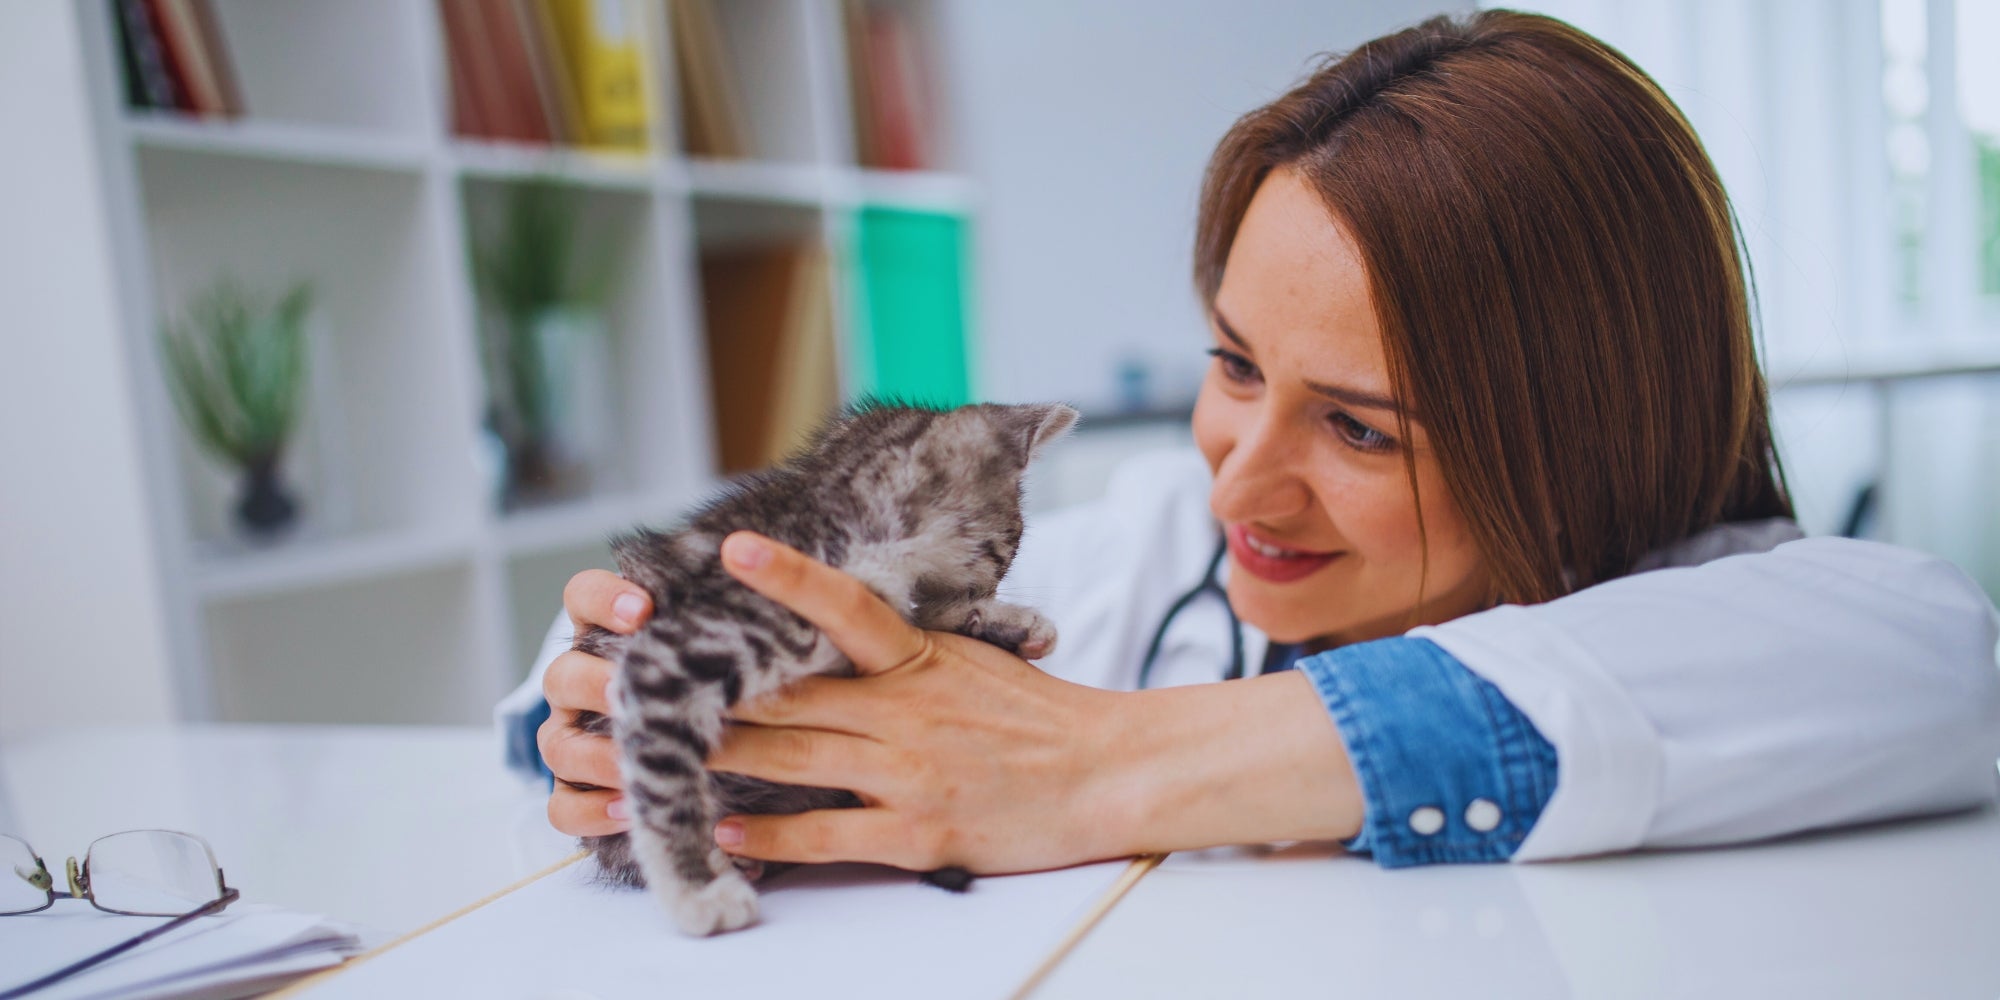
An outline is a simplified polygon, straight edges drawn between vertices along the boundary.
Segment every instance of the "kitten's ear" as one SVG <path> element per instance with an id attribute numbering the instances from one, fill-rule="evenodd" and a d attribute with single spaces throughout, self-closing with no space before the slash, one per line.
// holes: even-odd
<path id="1" fill-rule="evenodd" d="M 1018 405 L 1002 407 L 1004 425 L 1017 434 L 1015 440 L 1020 441 L 1024 450 L 1024 458 L 1032 458 L 1043 446 L 1067 433 L 1077 422 L 1080 414 L 1074 408 L 1060 403 Z"/>

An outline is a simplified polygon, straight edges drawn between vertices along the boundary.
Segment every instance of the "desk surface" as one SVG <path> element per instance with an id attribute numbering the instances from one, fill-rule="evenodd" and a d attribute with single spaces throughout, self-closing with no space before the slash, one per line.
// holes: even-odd
<path id="1" fill-rule="evenodd" d="M 153 827 L 184 830 L 208 838 L 231 884 L 243 890 L 243 898 L 354 921 L 378 941 L 411 930 L 536 871 L 575 850 L 573 844 L 546 825 L 546 791 L 516 779 L 501 768 L 497 738 L 487 728 L 215 725 L 172 728 L 82 728 L 31 734 L 0 743 L 0 829 L 21 835 L 54 864 L 108 832 Z"/>
<path id="2" fill-rule="evenodd" d="M 1217 851 L 1176 855 L 1140 882 L 1044 984 L 1036 996 L 1249 996 L 1336 992 L 1356 996 L 2000 996 L 2000 811 L 1987 811 L 1833 832 L 1726 850 L 1662 852 L 1542 865 L 1469 865 L 1383 871 L 1364 860 L 1304 847 L 1279 852 Z M 386 938 L 447 914 L 570 853 L 570 843 L 545 825 L 545 793 L 504 773 L 492 733 L 476 728 L 207 726 L 181 729 L 80 729 L 16 738 L 0 745 L 0 829 L 18 832 L 49 857 L 66 856 L 106 832 L 151 825 L 206 835 L 245 897 L 352 920 Z"/>
<path id="3" fill-rule="evenodd" d="M 1304 995 L 1439 997 L 2000 997 L 2000 811 L 1989 810 L 1824 833 L 1729 849 L 1645 853 L 1551 864 L 1438 866 L 1385 872 L 1367 861 L 1308 848 L 1274 853 L 1231 850 L 1175 855 L 1141 881 L 1036 995 L 1036 999 L 1104 996 L 1191 997 Z"/>

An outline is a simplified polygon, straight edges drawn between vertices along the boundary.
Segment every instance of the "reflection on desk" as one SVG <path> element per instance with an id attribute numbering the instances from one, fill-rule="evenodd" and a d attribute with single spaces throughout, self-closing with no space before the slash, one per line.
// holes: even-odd
<path id="1" fill-rule="evenodd" d="M 1035 998 L 1129 996 L 1176 997 L 1315 995 L 1425 997 L 1817 997 L 2000 997 L 2000 810 L 1826 832 L 1732 849 L 1655 852 L 1549 864 L 1438 866 L 1384 872 L 1367 861 L 1308 846 L 1263 855 L 1239 850 L 1177 854 L 1143 880 L 1059 968 Z"/>

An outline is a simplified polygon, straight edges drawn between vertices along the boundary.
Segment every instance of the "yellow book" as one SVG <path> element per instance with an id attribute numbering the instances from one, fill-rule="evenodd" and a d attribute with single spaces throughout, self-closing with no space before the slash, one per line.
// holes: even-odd
<path id="1" fill-rule="evenodd" d="M 631 0 L 549 0 L 580 108 L 584 145 L 636 151 L 647 150 L 652 105 L 646 90 L 639 10 Z"/>

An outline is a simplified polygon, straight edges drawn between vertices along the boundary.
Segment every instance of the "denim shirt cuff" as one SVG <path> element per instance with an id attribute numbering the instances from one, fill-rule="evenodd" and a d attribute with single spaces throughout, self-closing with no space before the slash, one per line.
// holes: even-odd
<path id="1" fill-rule="evenodd" d="M 1360 834 L 1342 843 L 1350 850 L 1371 852 L 1381 868 L 1397 868 L 1436 863 L 1505 861 L 1533 829 L 1558 780 L 1556 752 L 1535 726 L 1494 687 L 1427 639 L 1391 638 L 1340 648 L 1301 659 L 1297 667 L 1311 679 L 1340 732 L 1367 808 Z"/>
<path id="2" fill-rule="evenodd" d="M 552 784 L 554 775 L 540 754 L 538 736 L 540 726 L 553 715 L 549 703 L 544 699 L 525 712 L 508 720 L 506 724 L 505 761 L 507 768 L 523 775 L 545 779 Z"/>

